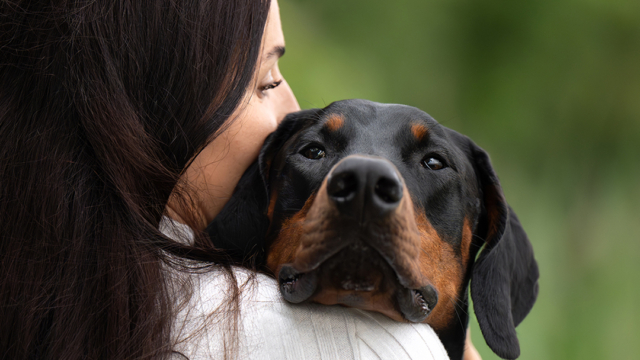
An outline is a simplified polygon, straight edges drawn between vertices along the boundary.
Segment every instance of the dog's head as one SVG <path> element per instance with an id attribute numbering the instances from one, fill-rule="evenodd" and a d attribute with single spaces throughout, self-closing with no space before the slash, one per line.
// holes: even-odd
<path id="1" fill-rule="evenodd" d="M 506 202 L 487 154 L 468 138 L 440 125 L 426 113 L 408 106 L 380 104 L 362 100 L 347 100 L 334 103 L 323 109 L 306 110 L 289 115 L 266 141 L 256 165 L 246 173 L 233 198 L 208 229 L 215 242 L 241 258 L 264 251 L 260 260 L 278 279 L 283 297 L 290 302 L 314 301 L 324 304 L 339 304 L 381 312 L 398 321 L 427 322 L 436 330 L 452 358 L 461 357 L 467 321 L 467 289 L 470 281 L 475 311 L 484 336 L 490 347 L 503 358 L 515 358 L 520 354 L 515 328 L 529 312 L 536 298 L 538 271 L 531 246 L 517 218 Z"/>

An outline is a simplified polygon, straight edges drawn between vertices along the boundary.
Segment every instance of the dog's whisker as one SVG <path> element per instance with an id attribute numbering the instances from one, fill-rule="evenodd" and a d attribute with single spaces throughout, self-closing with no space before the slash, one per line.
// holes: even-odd
<path id="1" fill-rule="evenodd" d="M 486 239 L 476 234 L 472 234 L 473 237 L 477 238 L 482 241 L 484 242 L 482 243 L 486 242 Z"/>
<path id="2" fill-rule="evenodd" d="M 468 311 L 463 308 L 460 304 L 460 300 L 458 296 L 455 296 L 451 298 L 450 297 L 449 302 L 453 304 L 453 309 L 460 324 L 462 328 L 463 327 L 465 326 L 464 322 L 461 317 L 459 311 L 463 313 L 467 316 L 468 319 L 469 315 Z"/>

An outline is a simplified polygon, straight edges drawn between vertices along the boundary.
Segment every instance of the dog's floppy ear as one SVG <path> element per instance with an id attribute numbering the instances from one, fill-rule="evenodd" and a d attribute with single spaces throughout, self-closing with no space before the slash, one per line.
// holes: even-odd
<path id="1" fill-rule="evenodd" d="M 320 109 L 312 109 L 297 112 L 287 115 L 277 129 L 267 137 L 257 160 L 245 172 L 237 185 L 231 198 L 216 217 L 207 227 L 206 231 L 209 235 L 215 247 L 226 251 L 235 263 L 259 267 L 265 263 L 265 236 L 269 226 L 269 220 L 266 214 L 269 203 L 269 188 L 268 177 L 269 169 L 274 158 L 286 141 L 306 123 L 303 119 L 316 117 Z"/>
<path id="2" fill-rule="evenodd" d="M 475 263 L 471 277 L 471 296 L 473 300 L 474 310 L 484 337 L 490 348 L 499 356 L 506 359 L 516 359 L 520 354 L 520 348 L 515 329 L 532 308 L 538 293 L 538 281 L 539 273 L 531 245 L 524 230 L 517 217 L 505 200 L 499 181 L 492 167 L 489 157 L 486 152 L 469 140 L 472 159 L 479 182 L 484 204 L 484 211 L 477 230 L 479 236 L 485 239 L 485 245 Z"/>

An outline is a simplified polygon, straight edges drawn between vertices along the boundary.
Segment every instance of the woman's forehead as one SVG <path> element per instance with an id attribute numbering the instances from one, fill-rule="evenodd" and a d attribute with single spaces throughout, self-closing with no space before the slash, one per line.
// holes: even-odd
<path id="1" fill-rule="evenodd" d="M 265 28 L 263 43 L 263 51 L 262 55 L 265 61 L 270 54 L 272 54 L 274 49 L 280 48 L 284 48 L 285 44 L 284 35 L 282 29 L 281 23 L 278 3 L 276 0 L 272 0 Z"/>

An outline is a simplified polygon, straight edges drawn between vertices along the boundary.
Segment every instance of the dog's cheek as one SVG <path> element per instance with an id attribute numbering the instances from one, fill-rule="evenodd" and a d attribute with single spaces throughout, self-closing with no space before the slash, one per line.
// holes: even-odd
<path id="1" fill-rule="evenodd" d="M 294 261 L 295 255 L 299 248 L 305 231 L 304 226 L 310 209 L 316 196 L 311 196 L 306 202 L 302 209 L 290 217 L 284 220 L 277 236 L 271 243 L 267 251 L 267 267 L 276 275 L 280 266 Z"/>
<path id="2" fill-rule="evenodd" d="M 438 291 L 438 302 L 426 321 L 430 325 L 437 331 L 446 328 L 455 315 L 457 298 L 464 276 L 465 263 L 468 262 L 468 250 L 471 240 L 471 231 L 465 229 L 469 226 L 466 220 L 461 244 L 462 252 L 457 252 L 452 245 L 442 239 L 422 212 L 416 215 L 416 221 L 421 237 L 421 243 L 420 262 L 423 275 L 429 279 Z M 462 255 L 467 251 L 466 257 Z"/>
<path id="3" fill-rule="evenodd" d="M 303 271 L 309 271 L 315 268 L 319 265 L 318 260 L 324 258 L 328 254 L 333 253 L 335 249 L 338 249 L 341 241 L 339 236 L 337 236 L 338 230 L 344 226 L 340 222 L 340 216 L 334 203 L 329 198 L 326 190 L 327 182 L 326 177 L 318 192 L 311 196 L 305 205 L 308 210 L 306 213 L 306 219 L 299 240 L 297 250 L 294 254 L 297 269 Z"/>

